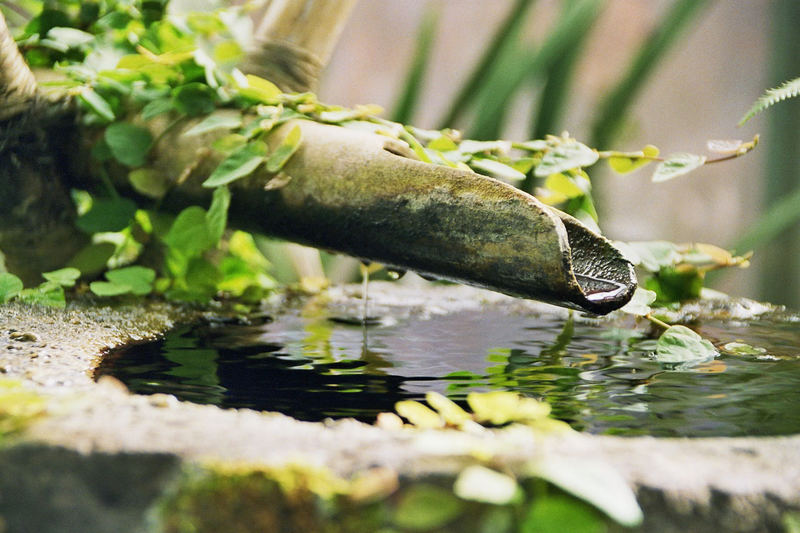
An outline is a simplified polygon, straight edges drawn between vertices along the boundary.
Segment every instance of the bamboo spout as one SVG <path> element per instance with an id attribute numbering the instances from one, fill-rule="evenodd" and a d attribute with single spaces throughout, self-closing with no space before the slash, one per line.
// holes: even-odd
<path id="1" fill-rule="evenodd" d="M 231 222 L 245 228 L 403 269 L 523 297 L 600 314 L 619 308 L 629 300 L 637 284 L 631 264 L 604 238 L 592 232 L 575 219 L 541 203 L 532 196 L 499 181 L 472 172 L 421 162 L 399 154 L 406 153 L 397 141 L 382 136 L 298 119 L 283 126 L 270 135 L 269 144 L 277 144 L 296 125 L 302 129 L 302 143 L 277 177 L 261 169 L 246 178 L 232 183 Z M 168 200 L 188 204 L 207 192 L 199 185 L 207 174 L 200 172 L 174 191 L 194 197 Z M 163 164 L 184 164 L 173 153 Z M 179 175 L 165 168 L 165 175 Z M 199 147 L 209 141 L 198 140 Z"/>

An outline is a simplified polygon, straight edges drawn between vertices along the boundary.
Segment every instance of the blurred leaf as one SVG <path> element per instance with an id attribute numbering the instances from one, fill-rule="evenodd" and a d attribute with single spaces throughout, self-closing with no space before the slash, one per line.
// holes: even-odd
<path id="1" fill-rule="evenodd" d="M 110 122 L 115 120 L 115 115 L 109 103 L 100 95 L 90 88 L 86 88 L 79 93 L 80 100 L 99 116 Z"/>
<path id="2" fill-rule="evenodd" d="M 247 176 L 253 172 L 264 162 L 266 154 L 268 150 L 267 145 L 261 141 L 251 141 L 234 151 L 225 159 L 221 163 L 203 183 L 203 187 L 217 187 Z"/>
<path id="3" fill-rule="evenodd" d="M 130 293 L 132 288 L 126 284 L 121 284 L 105 281 L 95 281 L 90 283 L 90 290 L 98 296 L 109 297 Z"/>
<path id="4" fill-rule="evenodd" d="M 431 484 L 417 483 L 404 491 L 394 511 L 393 521 L 396 526 L 413 531 L 429 531 L 441 528 L 458 517 L 464 509 L 464 504 L 453 495 L 450 491 Z"/>
<path id="5" fill-rule="evenodd" d="M 408 420 L 412 424 L 422 429 L 435 428 L 444 427 L 444 421 L 440 415 L 423 404 L 419 402 L 411 400 L 404 400 L 396 403 L 395 408 L 397 413 Z"/>
<path id="6" fill-rule="evenodd" d="M 107 242 L 101 242 L 99 243 L 92 243 L 81 250 L 68 262 L 67 266 L 73 267 L 79 270 L 84 277 L 92 278 L 102 272 L 106 269 L 108 261 L 114 253 L 117 248 L 114 244 Z"/>
<path id="7" fill-rule="evenodd" d="M 391 120 L 401 123 L 407 123 L 411 121 L 418 103 L 419 97 L 431 55 L 433 42 L 436 35 L 440 12 L 439 5 L 434 3 L 429 3 L 424 13 L 421 25 L 415 40 L 416 46 L 412 62 L 406 74 L 406 78 L 391 116 Z"/>
<path id="8" fill-rule="evenodd" d="M 147 197 L 157 199 L 161 198 L 166 194 L 169 184 L 164 178 L 163 174 L 151 168 L 139 168 L 131 171 L 128 175 L 128 180 L 135 191 Z"/>
<path id="9" fill-rule="evenodd" d="M 57 284 L 63 287 L 70 287 L 74 286 L 77 280 L 81 276 L 81 272 L 77 269 L 72 267 L 66 267 L 58 270 L 44 273 L 41 274 L 46 280 Z"/>
<path id="10" fill-rule="evenodd" d="M 597 459 L 577 460 L 573 458 L 562 458 L 551 454 L 533 465 L 529 473 L 546 480 L 567 492 L 593 505 L 624 526 L 633 527 L 641 523 L 643 516 L 634 494 L 627 482 L 616 470 Z"/>
<path id="11" fill-rule="evenodd" d="M 192 257 L 198 255 L 213 246 L 212 240 L 206 222 L 206 211 L 198 206 L 190 206 L 179 213 L 163 240 L 165 244 L 171 248 L 179 251 L 187 257 Z"/>
<path id="12" fill-rule="evenodd" d="M 495 32 L 489 44 L 484 49 L 483 55 L 453 99 L 448 111 L 440 122 L 440 129 L 454 126 L 456 121 L 467 111 L 471 102 L 485 83 L 492 69 L 499 63 L 503 61 L 502 56 L 506 56 L 515 50 L 515 44 L 521 33 L 521 28 L 527 17 L 528 11 L 534 3 L 533 0 L 517 0 Z"/>
<path id="13" fill-rule="evenodd" d="M 570 140 L 554 147 L 545 153 L 541 161 L 535 170 L 535 176 L 540 177 L 546 177 L 553 174 L 576 168 L 589 166 L 595 163 L 599 157 L 598 153 L 587 146 L 577 141 Z"/>
<path id="14" fill-rule="evenodd" d="M 215 113 L 208 116 L 184 133 L 185 136 L 192 136 L 199 135 L 220 129 L 230 130 L 241 127 L 242 123 L 242 116 L 238 113 L 233 114 L 225 113 Z"/>
<path id="15" fill-rule="evenodd" d="M 245 77 L 247 85 L 239 88 L 239 94 L 245 97 L 262 103 L 271 104 L 278 104 L 282 92 L 274 83 L 254 75 L 248 75 Z"/>
<path id="16" fill-rule="evenodd" d="M 37 287 L 23 290 L 19 292 L 18 296 L 21 301 L 32 304 L 49 306 L 50 307 L 64 308 L 66 304 L 64 289 L 58 284 L 53 282 L 47 281 Z"/>
<path id="17" fill-rule="evenodd" d="M 744 144 L 742 140 L 737 140 L 729 139 L 723 140 L 717 139 L 719 140 L 711 140 L 707 141 L 707 147 L 709 151 L 722 154 L 734 154 L 738 152 Z"/>
<path id="18" fill-rule="evenodd" d="M 659 153 L 659 149 L 652 145 L 647 145 L 642 150 L 640 154 L 632 155 L 621 153 L 613 155 L 607 159 L 610 167 L 616 172 L 620 174 L 628 173 L 638 169 L 650 163 L 652 159 L 658 157 Z"/>
<path id="19" fill-rule="evenodd" d="M 216 246 L 222 237 L 227 224 L 227 215 L 231 196 L 229 190 L 224 185 L 215 189 L 212 197 L 212 201 L 206 216 L 206 224 L 208 228 L 210 241 Z"/>
<path id="20" fill-rule="evenodd" d="M 282 141 L 269 156 L 266 163 L 267 171 L 271 173 L 277 173 L 286 163 L 297 150 L 300 145 L 302 137 L 302 132 L 299 125 L 295 125 Z"/>
<path id="21" fill-rule="evenodd" d="M 469 420 L 472 420 L 472 416 L 461 408 L 460 406 L 448 398 L 439 393 L 431 391 L 425 394 L 427 403 L 437 411 L 448 425 L 458 426 Z"/>
<path id="22" fill-rule="evenodd" d="M 498 62 L 498 67 L 494 70 L 490 79 L 482 84 L 479 100 L 475 107 L 475 118 L 468 130 L 470 138 L 480 139 L 497 138 L 501 136 L 505 118 L 510 110 L 509 103 L 522 84 L 530 79 L 538 79 L 571 48 L 580 40 L 583 33 L 590 25 L 595 16 L 599 0 L 575 0 L 559 19 L 539 49 L 531 54 L 529 45 L 520 44 L 509 49 Z"/>
<path id="23" fill-rule="evenodd" d="M 468 393 L 467 402 L 474 414 L 477 421 L 482 422 L 487 422 L 493 425 L 501 425 L 511 422 L 528 420 L 547 417 L 550 413 L 550 405 L 533 399 L 522 396 L 518 393 L 509 391 L 494 391 L 483 393 Z"/>
<path id="24" fill-rule="evenodd" d="M 152 100 L 145 105 L 141 112 L 141 115 L 144 120 L 149 120 L 159 115 L 172 111 L 175 107 L 174 102 L 172 98 L 161 98 Z"/>
<path id="25" fill-rule="evenodd" d="M 496 505 L 507 505 L 522 499 L 522 492 L 517 482 L 513 477 L 479 465 L 470 465 L 462 470 L 454 482 L 453 491 L 458 498 Z"/>
<path id="26" fill-rule="evenodd" d="M 510 166 L 500 162 L 491 159 L 477 158 L 472 158 L 469 163 L 469 166 L 477 170 L 482 171 L 482 173 L 501 180 L 513 183 L 525 179 L 525 174 L 516 170 Z"/>
<path id="27" fill-rule="evenodd" d="M 213 89 L 203 83 L 192 82 L 180 86 L 172 90 L 172 98 L 174 107 L 180 112 L 190 116 L 204 115 L 210 113 L 216 109 L 216 94 Z"/>
<path id="28" fill-rule="evenodd" d="M 671 155 L 659 164 L 656 168 L 652 178 L 652 182 L 663 182 L 688 173 L 703 165 L 707 158 L 703 156 L 687 153 L 676 153 Z"/>
<path id="29" fill-rule="evenodd" d="M 152 285 L 155 278 L 155 270 L 140 266 L 131 266 L 113 270 L 106 272 L 105 276 L 111 283 L 128 286 L 131 293 L 135 295 L 144 295 L 149 294 L 152 290 Z"/>
<path id="30" fill-rule="evenodd" d="M 579 500 L 565 496 L 551 496 L 547 495 L 535 498 L 525 516 L 520 528 L 520 533 L 604 533 L 608 530 L 602 518 L 588 506 Z"/>
<path id="31" fill-rule="evenodd" d="M 81 230 L 87 233 L 112 232 L 121 230 L 129 225 L 135 214 L 137 208 L 136 203 L 129 199 L 119 197 L 117 198 L 94 198 L 90 210 L 86 213 L 77 219 L 76 224 Z"/>
<path id="32" fill-rule="evenodd" d="M 703 274 L 694 268 L 682 269 L 670 267 L 663 267 L 659 272 L 652 277 L 647 279 L 644 284 L 645 288 L 654 291 L 657 295 L 657 302 L 662 303 L 668 303 L 679 302 L 699 298 L 703 285 Z"/>
<path id="33" fill-rule="evenodd" d="M 146 161 L 147 155 L 152 145 L 153 140 L 149 131 L 143 128 L 127 122 L 116 122 L 107 127 L 105 131 L 104 138 L 114 157 L 120 162 L 130 167 L 136 167 L 144 165 Z"/>
<path id="34" fill-rule="evenodd" d="M 711 343 L 692 330 L 682 325 L 675 325 L 667 329 L 659 338 L 654 356 L 657 361 L 663 363 L 698 363 L 712 359 L 720 355 Z"/>
<path id="35" fill-rule="evenodd" d="M 618 134 L 626 117 L 629 106 L 634 103 L 639 92 L 651 73 L 660 63 L 673 43 L 677 41 L 688 24 L 699 15 L 708 4 L 708 0 L 676 0 L 654 30 L 645 38 L 639 51 L 624 76 L 611 91 L 603 97 L 595 115 L 590 144 L 599 149 L 609 147 Z"/>
<path id="36" fill-rule="evenodd" d="M 5 303 L 7 302 L 19 294 L 19 292 L 23 290 L 23 282 L 16 276 L 8 272 L 0 273 L 0 303 Z"/>

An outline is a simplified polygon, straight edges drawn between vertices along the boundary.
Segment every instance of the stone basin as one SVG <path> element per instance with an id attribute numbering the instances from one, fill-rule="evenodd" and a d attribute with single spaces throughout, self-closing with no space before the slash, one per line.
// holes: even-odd
<path id="1" fill-rule="evenodd" d="M 684 439 L 598 436 L 573 432 L 550 434 L 519 425 L 473 432 L 403 428 L 390 429 L 351 420 L 303 422 L 281 414 L 194 404 L 167 395 L 135 396 L 113 377 L 94 381 L 91 374 L 105 352 L 121 345 L 155 339 L 176 325 L 225 310 L 188 308 L 157 301 L 107 307 L 105 303 L 80 300 L 61 310 L 11 303 L 0 308 L 0 379 L 18 381 L 43 404 L 43 413 L 28 421 L 20 432 L 0 444 L 0 532 L 31 531 L 190 531 L 180 524 L 180 512 L 194 505 L 174 496 L 197 480 L 198 472 L 211 470 L 223 480 L 277 480 L 281 497 L 260 486 L 257 497 L 231 482 L 234 498 L 217 487 L 213 501 L 221 510 L 228 531 L 263 531 L 267 524 L 281 524 L 277 531 L 356 531 L 344 521 L 326 523 L 333 516 L 308 499 L 308 492 L 323 500 L 345 481 L 349 483 L 348 513 L 360 505 L 393 504 L 403 488 L 421 482 L 448 487 L 465 467 L 479 463 L 524 477 L 525 467 L 535 461 L 555 459 L 573 464 L 598 465 L 633 489 L 645 516 L 639 531 L 785 531 L 800 509 L 800 436 Z M 416 289 L 372 282 L 369 295 L 377 313 L 432 316 L 468 310 L 499 309 L 509 313 L 564 315 L 561 309 L 461 286 Z M 714 314 L 721 308 L 743 319 L 766 308 L 753 302 L 730 300 L 723 306 L 686 307 L 684 313 Z M 342 309 L 360 310 L 360 290 L 354 287 L 332 288 L 324 305 Z M 286 474 L 309 489 L 303 499 L 287 488 Z M 278 313 L 290 303 L 274 302 L 266 312 Z M 198 531 L 214 531 L 212 515 Z M 235 513 L 225 506 L 235 500 Z"/>

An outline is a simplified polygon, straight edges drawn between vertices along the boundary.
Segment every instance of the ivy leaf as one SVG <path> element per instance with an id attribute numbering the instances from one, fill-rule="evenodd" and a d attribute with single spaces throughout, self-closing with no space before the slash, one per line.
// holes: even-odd
<path id="1" fill-rule="evenodd" d="M 186 257 L 196 256 L 213 246 L 206 222 L 206 211 L 198 206 L 190 206 L 179 213 L 163 240 L 165 244 L 172 249 L 179 252 Z"/>
<path id="2" fill-rule="evenodd" d="M 175 108 L 180 112 L 190 116 L 204 115 L 210 113 L 216 109 L 216 94 L 213 89 L 203 83 L 192 82 L 175 88 L 172 92 L 172 98 Z"/>
<path id="3" fill-rule="evenodd" d="M 80 229 L 87 233 L 110 232 L 119 231 L 127 227 L 134 216 L 137 209 L 135 202 L 126 198 L 93 198 L 91 209 L 77 219 L 76 224 Z"/>
<path id="4" fill-rule="evenodd" d="M 47 280 L 63 287 L 70 287 L 74 286 L 81 273 L 78 269 L 71 267 L 67 267 L 54 271 L 43 273 L 42 276 Z"/>
<path id="5" fill-rule="evenodd" d="M 110 297 L 130 293 L 132 288 L 128 285 L 105 281 L 95 281 L 90 283 L 90 290 L 98 296 L 105 297 Z"/>
<path id="6" fill-rule="evenodd" d="M 676 153 L 671 155 L 664 161 L 658 164 L 652 178 L 652 182 L 661 182 L 669 180 L 688 173 L 703 165 L 707 157 L 688 153 Z"/>
<path id="7" fill-rule="evenodd" d="M 163 174 L 149 168 L 141 168 L 130 171 L 128 175 L 128 179 L 135 191 L 150 198 L 159 199 L 165 195 L 168 189 L 168 183 L 164 178 Z"/>
<path id="8" fill-rule="evenodd" d="M 24 285 L 20 278 L 8 272 L 0 273 L 0 303 L 6 303 L 19 294 L 23 289 Z"/>
<path id="9" fill-rule="evenodd" d="M 127 286 L 132 294 L 137 295 L 144 295 L 149 294 L 152 290 L 152 284 L 155 279 L 155 270 L 140 266 L 130 266 L 106 272 L 105 276 L 111 283 L 122 286 Z"/>
<path id="10" fill-rule="evenodd" d="M 204 187 L 217 187 L 231 182 L 237 179 L 248 176 L 253 172 L 264 162 L 266 154 L 268 150 L 267 145 L 261 141 L 250 141 L 230 154 L 227 158 L 223 160 L 220 164 L 203 184 Z"/>
<path id="11" fill-rule="evenodd" d="M 654 358 L 661 363 L 682 364 L 694 364 L 714 359 L 719 354 L 711 343 L 692 330 L 682 325 L 676 325 L 668 328 L 658 339 Z"/>
<path id="12" fill-rule="evenodd" d="M 152 145 L 153 140 L 150 132 L 146 129 L 127 122 L 119 122 L 109 125 L 104 134 L 104 138 L 114 157 L 121 163 L 130 167 L 138 167 L 145 164 L 147 155 Z"/>
<path id="13" fill-rule="evenodd" d="M 659 153 L 659 149 L 652 145 L 646 145 L 639 154 L 635 154 L 615 153 L 609 157 L 608 162 L 612 170 L 620 174 L 628 173 L 638 169 L 650 163 L 652 159 L 658 157 Z"/>
<path id="14" fill-rule="evenodd" d="M 266 167 L 268 172 L 273 173 L 277 173 L 286 163 L 297 150 L 300 145 L 302 137 L 302 133 L 299 125 L 295 125 L 282 141 L 278 147 L 272 152 L 267 160 Z"/>
<path id="15" fill-rule="evenodd" d="M 241 96 L 267 104 L 278 104 L 282 92 L 274 83 L 254 75 L 246 75 L 246 85 L 240 86 L 239 93 Z"/>
<path id="16" fill-rule="evenodd" d="M 229 190 L 224 186 L 216 188 L 213 194 L 211 205 L 205 216 L 209 239 L 214 245 L 218 244 L 224 232 L 227 222 L 227 215 L 231 196 Z"/>
<path id="17" fill-rule="evenodd" d="M 234 114 L 222 113 L 215 113 L 208 116 L 200 122 L 182 134 L 188 136 L 192 136 L 199 135 L 221 129 L 225 129 L 229 130 L 241 127 L 242 123 L 242 117 L 238 112 Z"/>
<path id="18" fill-rule="evenodd" d="M 540 177 L 546 177 L 552 174 L 580 167 L 590 166 L 598 160 L 599 155 L 596 151 L 581 143 L 576 141 L 568 141 L 553 148 L 545 153 L 535 171 L 535 176 Z"/>
<path id="19" fill-rule="evenodd" d="M 510 166 L 491 159 L 479 158 L 472 158 L 469 163 L 472 168 L 482 171 L 490 176 L 509 182 L 517 182 L 525 179 L 525 174 L 515 169 Z"/>

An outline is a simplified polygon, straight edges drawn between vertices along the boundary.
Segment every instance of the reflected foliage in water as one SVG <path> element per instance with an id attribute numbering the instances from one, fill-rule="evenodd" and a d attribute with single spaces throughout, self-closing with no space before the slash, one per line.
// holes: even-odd
<path id="1" fill-rule="evenodd" d="M 413 318 L 365 328 L 334 317 L 283 315 L 275 322 L 253 325 L 209 323 L 176 329 L 160 341 L 138 345 L 108 355 L 96 375 L 110 374 L 124 381 L 134 393 L 167 393 L 194 402 L 283 412 L 304 420 L 349 417 L 371 422 L 380 411 L 392 411 L 396 400 L 421 399 L 428 390 L 436 390 L 459 402 L 475 390 L 511 390 L 550 402 L 555 416 L 568 422 L 577 430 L 605 434 L 703 437 L 788 434 L 800 432 L 800 332 L 796 324 L 764 321 L 746 324 L 707 322 L 694 328 L 719 347 L 734 340 L 765 348 L 764 354 L 746 356 L 725 354 L 710 362 L 686 369 L 669 369 L 650 358 L 655 343 L 643 329 L 618 329 L 577 322 L 488 311 L 458 313 L 424 320 Z"/>

